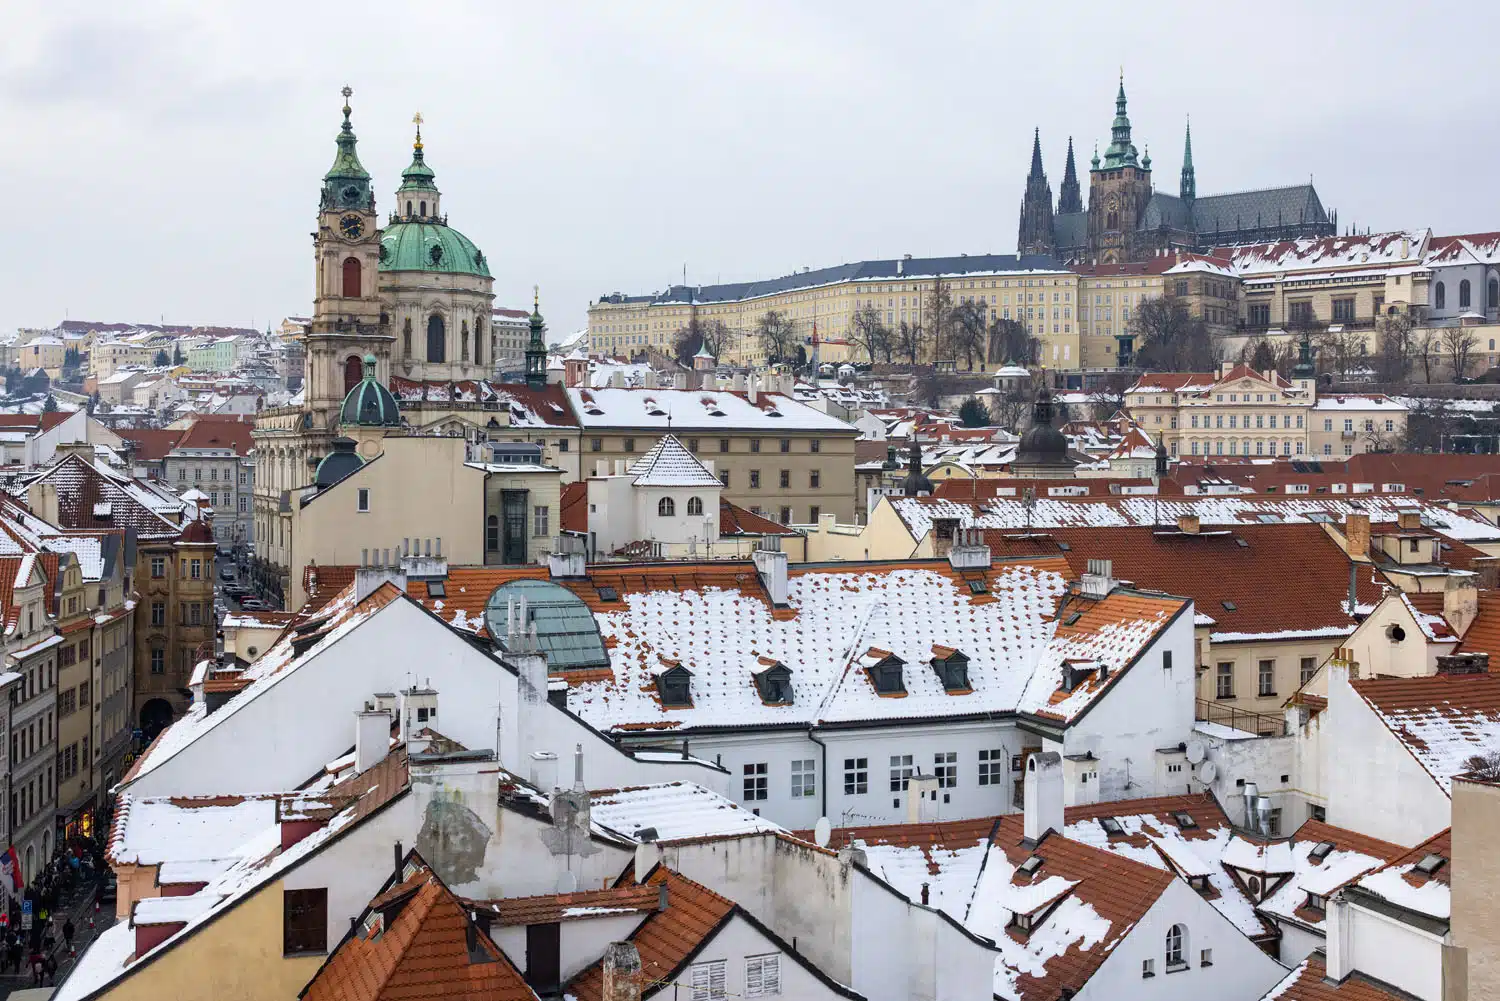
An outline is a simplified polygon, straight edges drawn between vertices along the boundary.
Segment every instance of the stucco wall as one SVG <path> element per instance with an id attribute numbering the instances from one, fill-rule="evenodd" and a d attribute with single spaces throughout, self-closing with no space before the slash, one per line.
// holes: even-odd
<path id="1" fill-rule="evenodd" d="M 1440 938 L 1380 914 L 1350 905 L 1343 913 L 1349 924 L 1346 941 L 1349 945 L 1349 957 L 1355 970 L 1409 992 L 1426 1001 L 1442 1001 L 1442 946 Z M 1487 995 L 1470 995 L 1477 998 Z"/>
<path id="2" fill-rule="evenodd" d="M 1494 850 L 1494 832 L 1500 828 L 1500 786 L 1457 779 L 1453 785 L 1451 929 L 1454 944 L 1467 951 L 1468 997 L 1475 999 L 1500 997 L 1500 854 Z"/>

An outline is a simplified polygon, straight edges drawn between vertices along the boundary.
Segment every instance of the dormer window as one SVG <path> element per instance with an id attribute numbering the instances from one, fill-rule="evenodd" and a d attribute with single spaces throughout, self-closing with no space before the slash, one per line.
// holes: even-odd
<path id="1" fill-rule="evenodd" d="M 1084 661 L 1064 660 L 1062 675 L 1059 690 L 1063 691 L 1072 692 L 1087 681 L 1097 669 L 1101 683 L 1107 678 L 1107 669 L 1093 661 Z"/>
<path id="2" fill-rule="evenodd" d="M 1194 875 L 1188 877 L 1188 882 L 1191 888 L 1200 893 L 1206 893 L 1209 889 L 1208 875 Z"/>
<path id="3" fill-rule="evenodd" d="M 1310 909 L 1322 912 L 1326 909 L 1326 898 L 1324 895 L 1308 892 L 1304 906 Z"/>
<path id="4" fill-rule="evenodd" d="M 664 661 L 662 666 L 656 670 L 656 683 L 661 703 L 666 708 L 687 708 L 692 706 L 691 691 L 691 682 L 692 672 L 675 662 Z"/>
<path id="5" fill-rule="evenodd" d="M 932 649 L 934 655 L 930 662 L 947 693 L 966 692 L 971 690 L 968 675 L 969 658 L 957 649 L 934 645 Z"/>
<path id="6" fill-rule="evenodd" d="M 906 695 L 902 671 L 905 662 L 889 651 L 871 647 L 860 659 L 872 683 L 879 695 Z"/>
<path id="7" fill-rule="evenodd" d="M 793 694 L 790 669 L 780 662 L 762 657 L 753 672 L 753 679 L 762 700 L 769 705 L 790 705 L 793 701 Z"/>
<path id="8" fill-rule="evenodd" d="M 1032 925 L 1032 914 L 1016 912 L 1012 914 L 1011 925 L 1021 932 L 1030 932 Z"/>

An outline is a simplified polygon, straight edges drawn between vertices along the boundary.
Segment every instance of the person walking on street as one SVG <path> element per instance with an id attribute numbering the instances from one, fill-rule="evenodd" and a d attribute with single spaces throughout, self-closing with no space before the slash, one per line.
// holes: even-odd
<path id="1" fill-rule="evenodd" d="M 39 948 L 31 953 L 29 964 L 34 980 L 34 986 L 42 986 L 43 971 L 44 967 L 42 954 Z"/>
<path id="2" fill-rule="evenodd" d="M 76 930 L 70 916 L 65 921 L 62 931 L 66 946 L 71 950 Z"/>

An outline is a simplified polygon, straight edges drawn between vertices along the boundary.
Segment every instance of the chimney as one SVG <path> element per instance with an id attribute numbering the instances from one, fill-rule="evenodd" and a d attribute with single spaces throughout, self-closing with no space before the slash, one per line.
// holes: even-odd
<path id="1" fill-rule="evenodd" d="M 654 369 L 648 369 L 644 376 L 644 388 L 653 390 L 658 388 L 658 380 L 657 375 Z"/>
<path id="2" fill-rule="evenodd" d="M 675 372 L 673 378 L 673 383 L 675 389 L 682 390 L 688 390 L 688 373 L 684 372 Z"/>
<path id="3" fill-rule="evenodd" d="M 393 570 L 387 567 L 373 566 L 362 566 L 356 569 L 355 585 L 356 601 L 362 601 L 386 582 L 392 583 L 400 590 L 404 591 L 406 587 L 406 575 L 404 570 Z"/>
<path id="4" fill-rule="evenodd" d="M 586 789 L 584 777 L 584 756 L 581 743 L 575 745 L 574 764 L 574 781 L 573 790 L 579 792 L 584 792 Z"/>
<path id="5" fill-rule="evenodd" d="M 1112 560 L 1091 558 L 1087 562 L 1087 570 L 1080 578 L 1080 591 L 1085 597 L 1100 599 L 1107 597 L 1113 588 L 1115 582 L 1112 576 Z"/>
<path id="6" fill-rule="evenodd" d="M 947 554 L 951 567 L 956 570 L 976 569 L 985 570 L 991 566 L 992 558 L 991 550 L 983 541 L 984 537 L 982 529 L 960 529 L 955 531 L 952 544 Z"/>
<path id="7" fill-rule="evenodd" d="M 585 577 L 587 573 L 587 565 L 584 539 L 577 536 L 561 535 L 556 538 L 556 550 L 548 555 L 549 574 L 552 579 L 576 579 Z"/>
<path id="8" fill-rule="evenodd" d="M 920 901 L 923 906 L 928 906 L 930 903 L 930 884 L 926 881 L 922 881 L 921 888 Z"/>
<path id="9" fill-rule="evenodd" d="M 1398 528 L 1404 531 L 1409 530 L 1421 530 L 1421 514 L 1420 510 L 1403 510 L 1398 513 L 1397 520 Z"/>
<path id="10" fill-rule="evenodd" d="M 558 772 L 558 757 L 553 751 L 531 751 L 529 755 L 530 761 L 530 781 L 533 786 L 544 794 L 549 795 L 557 788 Z"/>
<path id="11" fill-rule="evenodd" d="M 1176 519 L 1180 533 L 1196 535 L 1200 532 L 1200 520 L 1199 516 L 1192 514 L 1182 514 Z"/>
<path id="12" fill-rule="evenodd" d="M 1444 593 L 1443 608 L 1443 615 L 1457 635 L 1463 636 L 1477 615 L 1477 600 L 1478 590 L 1473 579 L 1469 577 L 1449 577 Z"/>
<path id="13" fill-rule="evenodd" d="M 634 874 L 637 883 L 643 883 L 649 874 L 662 860 L 662 852 L 657 839 L 656 829 L 649 828 L 637 832 L 636 836 L 641 839 L 636 845 L 634 861 Z"/>
<path id="14" fill-rule="evenodd" d="M 714 371 L 706 371 L 702 373 L 701 388 L 706 391 L 714 391 L 718 388 Z"/>
<path id="15" fill-rule="evenodd" d="M 603 960 L 603 980 L 602 1001 L 639 1001 L 641 994 L 641 959 L 636 946 L 629 941 L 615 941 L 607 946 Z"/>
<path id="16" fill-rule="evenodd" d="M 761 580 L 775 607 L 785 607 L 788 602 L 788 557 L 785 552 L 777 550 L 758 549 L 753 552 L 753 561 Z"/>
<path id="17" fill-rule="evenodd" d="M 389 750 L 391 716 L 387 711 L 366 709 L 356 713 L 355 755 L 354 774 L 361 774 L 384 759 Z"/>
<path id="18" fill-rule="evenodd" d="M 548 670 L 546 658 L 540 649 L 534 622 L 530 622 L 524 598 L 519 603 L 512 601 L 507 604 L 507 626 L 503 644 L 504 660 L 516 669 L 518 678 L 517 739 L 516 756 L 525 758 L 538 750 L 536 732 L 540 707 L 547 700 Z M 551 787 L 540 787 L 544 793 L 551 793 Z M 502 760 L 501 749 L 497 747 L 497 760 Z"/>
<path id="19" fill-rule="evenodd" d="M 1258 784 L 1254 782 L 1246 782 L 1242 791 L 1245 815 L 1244 826 L 1250 830 L 1259 833 L 1261 829 L 1258 825 L 1256 806 L 1259 799 L 1258 790 Z"/>
<path id="20" fill-rule="evenodd" d="M 1059 752 L 1034 752 L 1027 760 L 1023 784 L 1023 834 L 1026 841 L 1035 844 L 1049 831 L 1062 832 L 1064 825 L 1063 812 L 1063 771 Z"/>
<path id="21" fill-rule="evenodd" d="M 749 377 L 747 387 L 747 399 L 752 405 L 757 403 L 758 399 L 760 384 L 760 378 L 752 373 Z"/>
<path id="22" fill-rule="evenodd" d="M 619 389 L 624 387 L 624 372 L 616 368 L 610 375 L 609 383 L 611 388 Z"/>
<path id="23" fill-rule="evenodd" d="M 1368 558 L 1370 539 L 1370 520 L 1368 514 L 1355 512 L 1351 512 L 1346 515 L 1344 525 L 1345 546 L 1346 552 L 1351 558 Z"/>

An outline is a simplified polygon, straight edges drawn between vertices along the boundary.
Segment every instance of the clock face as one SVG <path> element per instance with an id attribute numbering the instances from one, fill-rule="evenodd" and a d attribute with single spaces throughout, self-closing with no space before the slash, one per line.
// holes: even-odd
<path id="1" fill-rule="evenodd" d="M 350 214 L 342 217 L 339 222 L 340 231 L 347 239 L 357 239 L 363 234 L 363 222 L 359 216 Z"/>

